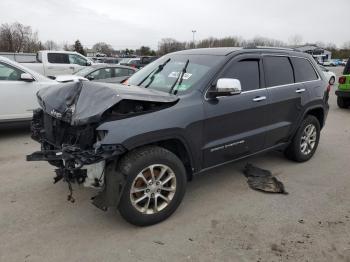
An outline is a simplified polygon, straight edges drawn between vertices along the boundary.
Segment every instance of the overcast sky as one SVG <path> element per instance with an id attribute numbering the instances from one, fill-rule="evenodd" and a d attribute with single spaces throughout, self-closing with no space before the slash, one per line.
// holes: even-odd
<path id="1" fill-rule="evenodd" d="M 107 42 L 117 49 L 128 47 L 137 48 L 141 45 L 147 45 L 156 48 L 160 39 L 170 37 L 182 41 L 190 41 L 192 37 L 192 29 L 197 29 L 196 40 L 208 37 L 240 36 L 247 39 L 257 36 L 262 36 L 282 40 L 287 42 L 292 35 L 301 35 L 304 42 L 322 41 L 327 43 L 332 42 L 341 47 L 345 41 L 350 41 L 349 24 L 350 0 L 210 0 L 178 0 L 174 1 L 162 0 L 22 0 L 0 0 L 0 23 L 11 23 L 16 21 L 30 26 L 39 33 L 39 37 L 42 41 L 53 40 L 61 44 L 65 42 L 72 43 L 78 38 L 86 46 L 91 47 L 94 43 L 102 41 Z"/>

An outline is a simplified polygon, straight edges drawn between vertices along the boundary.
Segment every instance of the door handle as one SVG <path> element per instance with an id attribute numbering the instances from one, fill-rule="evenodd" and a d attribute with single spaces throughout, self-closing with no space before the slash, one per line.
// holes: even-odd
<path id="1" fill-rule="evenodd" d="M 298 89 L 294 92 L 298 93 L 302 93 L 306 91 L 305 89 Z"/>
<path id="2" fill-rule="evenodd" d="M 255 97 L 253 100 L 254 102 L 258 102 L 264 100 L 266 100 L 266 96 L 257 96 L 259 97 Z"/>
<path id="3" fill-rule="evenodd" d="M 73 69 L 74 71 L 74 67 L 69 67 L 69 69 Z"/>

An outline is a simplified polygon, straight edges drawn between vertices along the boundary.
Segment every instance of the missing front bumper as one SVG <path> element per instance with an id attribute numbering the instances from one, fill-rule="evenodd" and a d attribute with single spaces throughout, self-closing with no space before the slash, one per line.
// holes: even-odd
<path id="1" fill-rule="evenodd" d="M 93 198 L 93 204 L 103 210 L 105 210 L 110 206 L 117 206 L 124 183 L 124 179 L 122 175 L 116 171 L 117 158 L 127 151 L 122 145 L 104 145 L 100 144 L 101 136 L 95 130 L 96 126 L 74 127 L 61 122 L 49 116 L 39 109 L 34 112 L 31 128 L 32 134 L 32 138 L 41 144 L 41 150 L 34 152 L 26 157 L 27 161 L 46 161 L 57 167 L 55 170 L 54 184 L 61 180 L 68 183 L 69 191 L 68 200 L 74 203 L 72 183 L 82 184 L 102 190 L 97 196 Z"/>

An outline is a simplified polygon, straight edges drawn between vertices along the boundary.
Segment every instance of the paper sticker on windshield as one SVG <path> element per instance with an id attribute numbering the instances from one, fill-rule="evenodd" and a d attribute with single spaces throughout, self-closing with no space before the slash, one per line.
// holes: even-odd
<path id="1" fill-rule="evenodd" d="M 171 72 L 168 76 L 168 77 L 173 78 L 178 78 L 180 73 L 181 72 Z M 182 78 L 185 80 L 189 79 L 192 75 L 191 73 L 185 73 Z"/>
<path id="2" fill-rule="evenodd" d="M 189 79 L 189 78 L 193 75 L 189 73 L 185 73 L 183 76 L 184 81 L 185 80 Z"/>

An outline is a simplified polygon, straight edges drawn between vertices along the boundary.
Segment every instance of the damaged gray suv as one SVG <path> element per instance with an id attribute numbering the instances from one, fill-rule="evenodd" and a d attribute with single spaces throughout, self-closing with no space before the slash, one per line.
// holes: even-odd
<path id="1" fill-rule="evenodd" d="M 124 218 L 132 224 L 143 226 L 157 223 L 167 218 L 177 209 L 185 193 L 187 181 L 197 174 L 226 163 L 271 150 L 282 150 L 287 157 L 298 162 L 307 161 L 312 157 L 319 143 L 320 131 L 324 125 L 328 111 L 329 85 L 310 55 L 287 49 L 255 48 L 211 48 L 181 51 L 163 56 L 133 75 L 124 85 L 83 82 L 60 84 L 40 90 L 37 95 L 41 108 L 35 111 L 31 126 L 32 138 L 41 143 L 41 150 L 27 156 L 28 161 L 45 160 L 55 167 L 55 182 L 62 180 L 68 183 L 70 190 L 72 182 L 99 189 L 98 195 L 93 198 L 93 204 L 105 211 L 108 207 L 117 207 Z"/>

